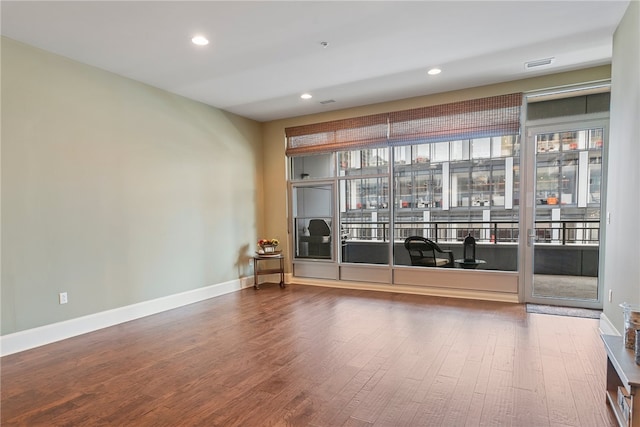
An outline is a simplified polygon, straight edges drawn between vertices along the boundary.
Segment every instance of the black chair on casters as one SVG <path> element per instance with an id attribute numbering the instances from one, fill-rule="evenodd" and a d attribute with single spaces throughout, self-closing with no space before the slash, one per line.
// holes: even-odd
<path id="1" fill-rule="evenodd" d="M 412 266 L 435 267 L 455 267 L 453 253 L 449 250 L 443 250 L 434 242 L 426 238 L 419 236 L 411 236 L 405 240 L 404 245 L 410 256 Z"/>
<path id="2" fill-rule="evenodd" d="M 321 219 L 311 219 L 308 226 L 309 235 L 307 240 L 309 243 L 309 256 L 325 258 L 330 258 L 331 254 L 331 231 L 325 220 Z"/>

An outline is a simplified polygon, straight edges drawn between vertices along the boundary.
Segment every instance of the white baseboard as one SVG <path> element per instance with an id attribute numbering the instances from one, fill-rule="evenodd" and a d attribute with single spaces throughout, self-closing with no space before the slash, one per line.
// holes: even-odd
<path id="1" fill-rule="evenodd" d="M 601 335 L 609 335 L 620 336 L 620 333 L 615 327 L 608 317 L 603 313 L 600 316 L 599 328 Z"/>
<path id="2" fill-rule="evenodd" d="M 0 356 L 4 356 L 44 345 L 140 318 L 229 293 L 234 292 L 253 285 L 253 277 L 247 277 L 217 284 L 177 294 L 138 303 L 35 328 L 6 335 L 0 337 Z"/>
<path id="3" fill-rule="evenodd" d="M 179 307 L 236 291 L 253 286 L 253 277 L 246 277 L 181 293 L 89 315 L 10 334 L 0 337 L 0 356 L 8 355 L 87 333 Z M 307 279 L 295 278 L 295 284 L 389 292 L 417 294 L 457 298 L 499 301 L 517 303 L 517 295 L 489 292 L 396 285 L 385 285 L 364 283 L 327 281 L 315 279 Z M 261 276 L 261 282 L 279 282 L 279 274 Z M 289 285 L 294 277 L 288 272 L 285 276 L 285 282 Z"/>

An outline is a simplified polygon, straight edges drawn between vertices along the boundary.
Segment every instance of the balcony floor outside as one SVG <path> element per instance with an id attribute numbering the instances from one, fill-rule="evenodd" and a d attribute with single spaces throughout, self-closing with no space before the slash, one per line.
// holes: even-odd
<path id="1" fill-rule="evenodd" d="M 539 297 L 546 297 L 564 299 L 587 300 L 597 300 L 598 294 L 597 281 L 597 277 L 583 276 L 553 275 L 541 274 L 534 274 L 534 296 Z"/>

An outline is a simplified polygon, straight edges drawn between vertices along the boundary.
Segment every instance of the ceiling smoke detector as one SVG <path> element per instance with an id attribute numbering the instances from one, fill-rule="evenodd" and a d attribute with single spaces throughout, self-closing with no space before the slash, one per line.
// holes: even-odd
<path id="1" fill-rule="evenodd" d="M 555 58 L 553 57 L 549 57 L 551 58 L 547 58 L 536 60 L 525 62 L 524 65 L 525 70 L 528 70 L 536 68 L 550 65 L 554 62 Z"/>

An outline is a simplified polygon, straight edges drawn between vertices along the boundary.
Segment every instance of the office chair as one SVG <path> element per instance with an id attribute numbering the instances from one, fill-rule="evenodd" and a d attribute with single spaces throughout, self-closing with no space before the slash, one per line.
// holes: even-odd
<path id="1" fill-rule="evenodd" d="M 331 254 L 331 231 L 325 220 L 321 219 L 311 219 L 308 226 L 309 236 L 308 240 L 309 244 L 309 256 L 323 257 L 330 258 Z"/>

